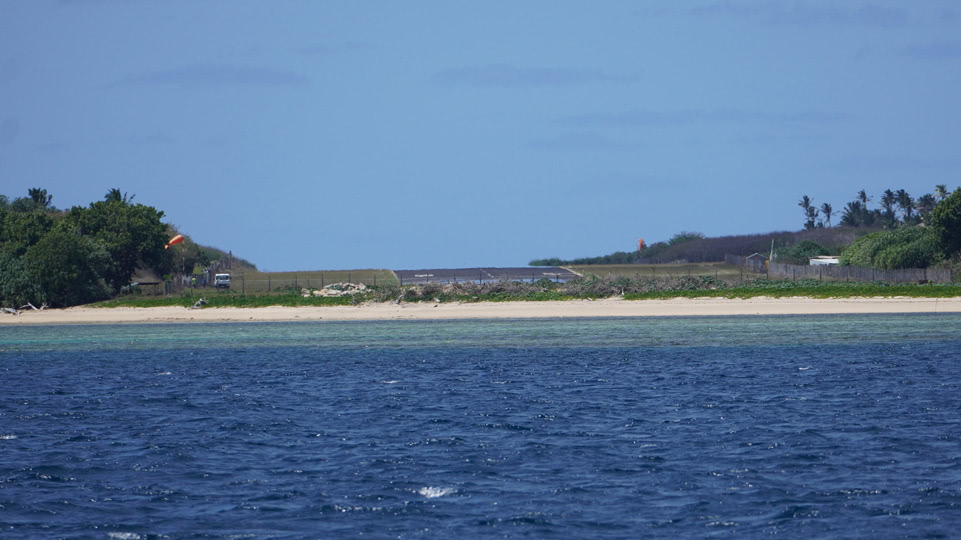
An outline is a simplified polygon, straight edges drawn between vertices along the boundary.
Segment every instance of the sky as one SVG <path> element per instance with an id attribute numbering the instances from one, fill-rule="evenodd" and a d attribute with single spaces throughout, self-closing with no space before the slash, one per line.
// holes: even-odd
<path id="1" fill-rule="evenodd" d="M 406 269 L 525 265 L 537 257 L 575 258 L 636 249 L 637 240 L 663 241 L 684 230 L 715 236 L 801 229 L 805 220 L 798 202 L 803 195 L 834 207 L 836 224 L 844 205 L 863 188 L 878 201 L 884 189 L 906 189 L 913 197 L 961 184 L 961 7 L 954 0 L 884 1 L 484 1 L 0 0 L 0 193 L 14 199 L 33 187 L 46 188 L 58 208 L 89 205 L 113 187 L 165 212 L 165 220 L 199 243 L 228 250 L 268 271 L 368 268 Z"/>

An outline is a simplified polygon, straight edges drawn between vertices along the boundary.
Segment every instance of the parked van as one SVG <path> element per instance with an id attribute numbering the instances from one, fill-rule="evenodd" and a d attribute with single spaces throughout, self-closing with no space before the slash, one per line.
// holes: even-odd
<path id="1" fill-rule="evenodd" d="M 231 278 L 230 274 L 215 274 L 214 282 L 215 288 L 230 288 L 231 284 Z"/>

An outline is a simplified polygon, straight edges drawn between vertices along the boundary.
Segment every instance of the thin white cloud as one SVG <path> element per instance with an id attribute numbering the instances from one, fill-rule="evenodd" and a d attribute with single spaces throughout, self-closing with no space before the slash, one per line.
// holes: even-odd
<path id="1" fill-rule="evenodd" d="M 150 72 L 129 76 L 118 84 L 122 85 L 156 85 L 213 87 L 234 86 L 302 86 L 310 84 L 311 78 L 297 72 L 275 68 L 218 64 L 195 64 L 181 67 Z"/>
<path id="2" fill-rule="evenodd" d="M 491 64 L 486 66 L 455 68 L 443 70 L 434 74 L 432 81 L 439 84 L 450 85 L 463 85 L 485 87 L 533 87 L 573 85 L 600 82 L 605 83 L 630 83 L 636 80 L 637 76 L 611 75 L 598 70 L 588 69 L 519 67 L 502 64 Z"/>

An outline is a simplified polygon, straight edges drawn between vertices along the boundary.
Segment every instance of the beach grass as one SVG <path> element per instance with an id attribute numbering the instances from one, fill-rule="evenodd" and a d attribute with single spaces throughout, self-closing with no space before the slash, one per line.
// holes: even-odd
<path id="1" fill-rule="evenodd" d="M 427 284 L 402 287 L 395 283 L 372 287 L 368 291 L 351 296 L 333 297 L 305 297 L 297 290 L 288 287 L 284 292 L 240 294 L 222 291 L 214 293 L 189 290 L 178 296 L 126 296 L 95 304 L 96 307 L 154 307 L 173 306 L 190 307 L 203 297 L 206 307 L 322 306 L 357 305 L 365 302 L 448 303 L 504 302 L 513 301 L 561 301 L 621 297 L 627 300 L 647 300 L 681 298 L 728 298 L 732 299 L 805 297 L 821 299 L 876 298 L 911 297 L 918 298 L 944 298 L 961 297 L 961 284 L 896 284 L 880 282 L 823 282 L 815 280 L 788 281 L 759 279 L 747 281 L 714 280 L 713 276 L 684 277 L 679 278 L 639 279 L 623 277 L 603 279 L 586 278 L 562 284 L 544 280 L 536 283 L 504 282 L 481 284 Z"/>

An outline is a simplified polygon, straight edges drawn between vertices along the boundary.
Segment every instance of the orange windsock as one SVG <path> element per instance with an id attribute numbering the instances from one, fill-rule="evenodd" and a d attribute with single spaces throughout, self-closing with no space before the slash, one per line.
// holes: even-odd
<path id="1" fill-rule="evenodd" d="M 179 234 L 170 239 L 170 241 L 165 245 L 165 249 L 167 249 L 172 246 L 181 243 L 184 239 L 182 235 Z"/>
<path id="2" fill-rule="evenodd" d="M 644 243 L 643 239 L 638 239 L 638 251 L 640 251 L 643 249 Z"/>

